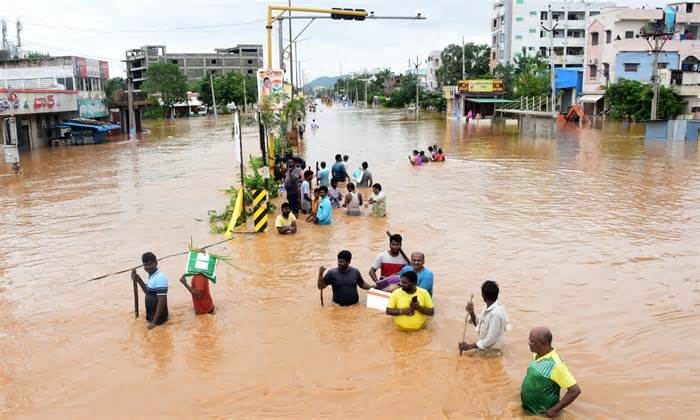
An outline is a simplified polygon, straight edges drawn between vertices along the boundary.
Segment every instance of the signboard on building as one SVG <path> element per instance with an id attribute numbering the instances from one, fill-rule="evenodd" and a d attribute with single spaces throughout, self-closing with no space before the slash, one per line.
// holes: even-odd
<path id="1" fill-rule="evenodd" d="M 259 101 L 260 101 L 267 96 L 274 94 L 281 93 L 284 91 L 283 80 L 284 72 L 281 70 L 271 69 L 259 69 L 257 73 L 258 95 Z"/>
<path id="2" fill-rule="evenodd" d="M 76 93 L 47 93 L 47 91 L 39 91 L 35 92 L 24 90 L 25 91 L 4 92 L 0 92 L 0 115 L 4 116 L 13 115 L 20 115 L 50 113 L 56 113 L 78 111 L 78 106 Z"/>
<path id="3" fill-rule="evenodd" d="M 88 77 L 105 79 L 109 79 L 109 69 L 108 62 L 94 59 L 88 59 L 81 57 L 74 57 L 74 75 L 78 77 Z"/>
<path id="4" fill-rule="evenodd" d="M 473 79 L 471 80 L 462 80 L 458 82 L 458 89 L 459 93 L 503 93 L 504 89 L 502 80 L 490 79 Z"/>
<path id="5" fill-rule="evenodd" d="M 455 87 L 453 86 L 444 86 L 443 89 L 443 98 L 446 99 L 453 99 L 454 97 L 454 91 Z"/>
<path id="6" fill-rule="evenodd" d="M 80 118 L 97 118 L 109 116 L 109 112 L 106 105 L 105 101 L 100 99 L 80 99 L 78 102 L 79 110 L 79 114 Z"/>

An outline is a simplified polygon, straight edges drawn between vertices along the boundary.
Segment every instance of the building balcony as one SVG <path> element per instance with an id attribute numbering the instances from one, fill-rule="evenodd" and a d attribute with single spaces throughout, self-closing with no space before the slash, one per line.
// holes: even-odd
<path id="1" fill-rule="evenodd" d="M 570 64 L 569 65 L 573 64 L 582 65 L 584 61 L 584 56 L 582 55 L 566 55 L 566 64 Z"/>

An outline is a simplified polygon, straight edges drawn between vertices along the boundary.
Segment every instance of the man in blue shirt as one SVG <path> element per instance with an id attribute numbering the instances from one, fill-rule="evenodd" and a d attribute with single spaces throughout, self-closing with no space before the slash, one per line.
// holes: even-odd
<path id="1" fill-rule="evenodd" d="M 418 280 L 417 286 L 428 291 L 428 292 L 432 298 L 433 292 L 433 273 L 428 268 L 424 267 L 425 257 L 423 253 L 419 252 L 414 252 L 411 256 L 411 264 L 404 267 L 399 273 L 399 276 L 409 271 L 413 271 L 417 274 Z"/>
<path id="2" fill-rule="evenodd" d="M 316 216 L 313 222 L 320 225 L 330 225 L 332 218 L 332 206 L 330 200 L 327 195 L 328 195 L 328 188 L 325 186 L 321 186 L 319 189 L 320 201 Z"/>
<path id="3" fill-rule="evenodd" d="M 142 255 L 142 261 L 144 270 L 150 275 L 146 284 L 136 272 L 136 270 L 132 270 L 131 275 L 132 279 L 138 283 L 145 294 L 146 318 L 148 322 L 148 329 L 151 329 L 166 322 L 168 318 L 167 296 L 168 286 L 168 278 L 157 268 L 157 257 L 151 252 L 147 252 Z"/>
<path id="4" fill-rule="evenodd" d="M 322 161 L 320 165 L 321 169 L 317 172 L 316 176 L 320 186 L 330 187 L 330 169 L 326 168 L 326 162 Z"/>
<path id="5" fill-rule="evenodd" d="M 335 162 L 331 168 L 332 172 L 332 176 L 340 182 L 346 182 L 347 179 L 350 178 L 349 174 L 347 173 L 347 169 L 345 165 L 342 160 L 342 156 L 338 153 L 335 157 Z"/>

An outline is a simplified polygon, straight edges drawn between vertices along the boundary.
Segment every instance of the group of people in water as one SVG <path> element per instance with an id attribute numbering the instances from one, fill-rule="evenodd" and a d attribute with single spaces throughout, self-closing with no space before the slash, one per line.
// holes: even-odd
<path id="1" fill-rule="evenodd" d="M 320 291 L 331 286 L 333 302 L 340 306 L 356 305 L 359 301 L 358 288 L 366 290 L 375 289 L 389 293 L 385 314 L 391 317 L 396 328 L 406 332 L 422 330 L 435 313 L 433 301 L 434 285 L 434 273 L 425 266 L 425 255 L 421 252 L 413 252 L 410 257 L 403 252 L 401 235 L 389 233 L 389 247 L 375 258 L 368 271 L 371 282 L 366 282 L 359 270 L 351 266 L 352 254 L 347 249 L 337 253 L 337 267 L 327 270 L 323 266 L 318 269 L 317 287 Z M 348 216 L 362 216 L 362 207 L 372 206 L 371 215 L 381 217 L 386 216 L 386 197 L 380 184 L 375 183 L 367 162 L 363 162 L 351 176 L 348 172 L 349 156 L 337 154 L 331 167 L 324 162 L 317 163 L 314 173 L 303 159 L 289 152 L 277 161 L 276 174 L 282 179 L 287 201 L 281 204 L 281 214 L 276 217 L 275 226 L 278 234 L 295 234 L 298 228 L 297 219 L 303 215 L 308 222 L 320 225 L 331 225 L 333 209 L 344 208 Z M 547 328 L 538 327 L 531 330 L 528 340 L 529 348 L 533 354 L 521 387 L 521 401 L 524 409 L 529 413 L 555 417 L 578 397 L 582 390 L 552 345 L 552 334 Z M 505 307 L 499 299 L 500 289 L 496 282 L 487 279 L 481 286 L 481 296 L 485 306 L 477 317 L 472 300 L 466 306 L 468 322 L 475 328 L 478 339 L 473 342 L 458 342 L 458 351 L 498 352 L 502 349 L 505 333 L 510 330 L 510 322 Z M 157 257 L 148 251 L 142 257 L 143 266 L 149 277 L 145 283 L 134 269 L 131 275 L 145 293 L 146 315 L 149 329 L 166 322 L 168 318 L 167 296 L 168 290 L 168 279 L 158 268 Z M 183 274 L 180 281 L 192 297 L 196 314 L 213 314 L 215 310 L 207 278 L 199 273 L 188 282 Z M 428 154 L 414 150 L 408 161 L 413 165 L 419 166 L 430 162 L 441 162 L 445 160 L 444 150 L 435 145 L 428 147 Z M 369 199 L 365 200 L 358 188 L 373 188 Z M 560 398 L 561 388 L 567 389 L 564 397 Z M 341 192 L 340 183 L 345 185 L 345 193 Z M 311 189 L 315 178 L 317 187 Z"/>
<path id="2" fill-rule="evenodd" d="M 416 166 L 421 166 L 424 164 L 431 162 L 445 162 L 445 155 L 442 149 L 437 146 L 438 145 L 428 146 L 428 155 L 423 151 L 413 150 L 412 154 L 408 157 L 411 165 Z"/>
<path id="3" fill-rule="evenodd" d="M 285 157 L 286 167 L 283 177 L 280 173 L 287 201 L 281 204 L 281 214 L 276 217 L 275 226 L 279 234 L 295 234 L 298 228 L 297 221 L 301 214 L 305 215 L 306 221 L 321 225 L 331 225 L 333 209 L 344 208 L 347 215 L 352 216 L 363 216 L 362 208 L 371 207 L 370 215 L 378 217 L 386 217 L 386 196 L 379 183 L 375 183 L 367 162 L 363 162 L 358 169 L 354 171 L 352 177 L 348 172 L 348 166 L 349 156 L 336 155 L 334 164 L 329 168 L 324 160 L 318 164 L 315 172 L 310 169 L 304 170 L 306 163 L 303 159 L 293 156 L 291 152 L 287 152 Z M 372 192 L 367 201 L 358 188 L 371 188 Z M 346 192 L 344 194 L 338 184 L 345 183 Z M 317 186 L 311 190 L 315 177 Z"/>

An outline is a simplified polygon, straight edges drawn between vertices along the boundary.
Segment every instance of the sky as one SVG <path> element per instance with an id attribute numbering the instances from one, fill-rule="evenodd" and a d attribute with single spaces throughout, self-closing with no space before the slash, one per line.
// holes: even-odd
<path id="1" fill-rule="evenodd" d="M 76 55 L 110 61 L 110 77 L 124 76 L 123 58 L 125 50 L 149 44 L 166 45 L 168 52 L 205 52 L 242 43 L 266 44 L 265 23 L 267 4 L 287 5 L 287 2 L 272 2 L 260 0 L 111 0 L 21 0 L 0 12 L 7 22 L 10 41 L 15 43 L 15 22 L 19 19 L 23 23 L 22 42 L 24 49 L 48 52 L 52 55 Z M 490 39 L 491 0 L 349 0 L 342 2 L 323 0 L 292 0 L 292 6 L 360 8 L 375 12 L 375 16 L 415 16 L 418 10 L 427 20 L 336 21 L 325 19 L 314 21 L 299 38 L 298 46 L 301 65 L 310 80 L 320 76 L 330 76 L 378 67 L 400 72 L 407 70 L 409 58 L 424 57 L 432 50 L 440 50 L 451 43 L 469 42 L 488 43 Z M 620 6 L 662 6 L 664 1 L 617 0 Z M 277 31 L 275 26 L 273 41 L 273 64 L 277 66 Z M 293 24 L 294 33 L 302 29 L 308 21 L 296 20 Z M 285 38 L 289 32 L 285 25 Z"/>

